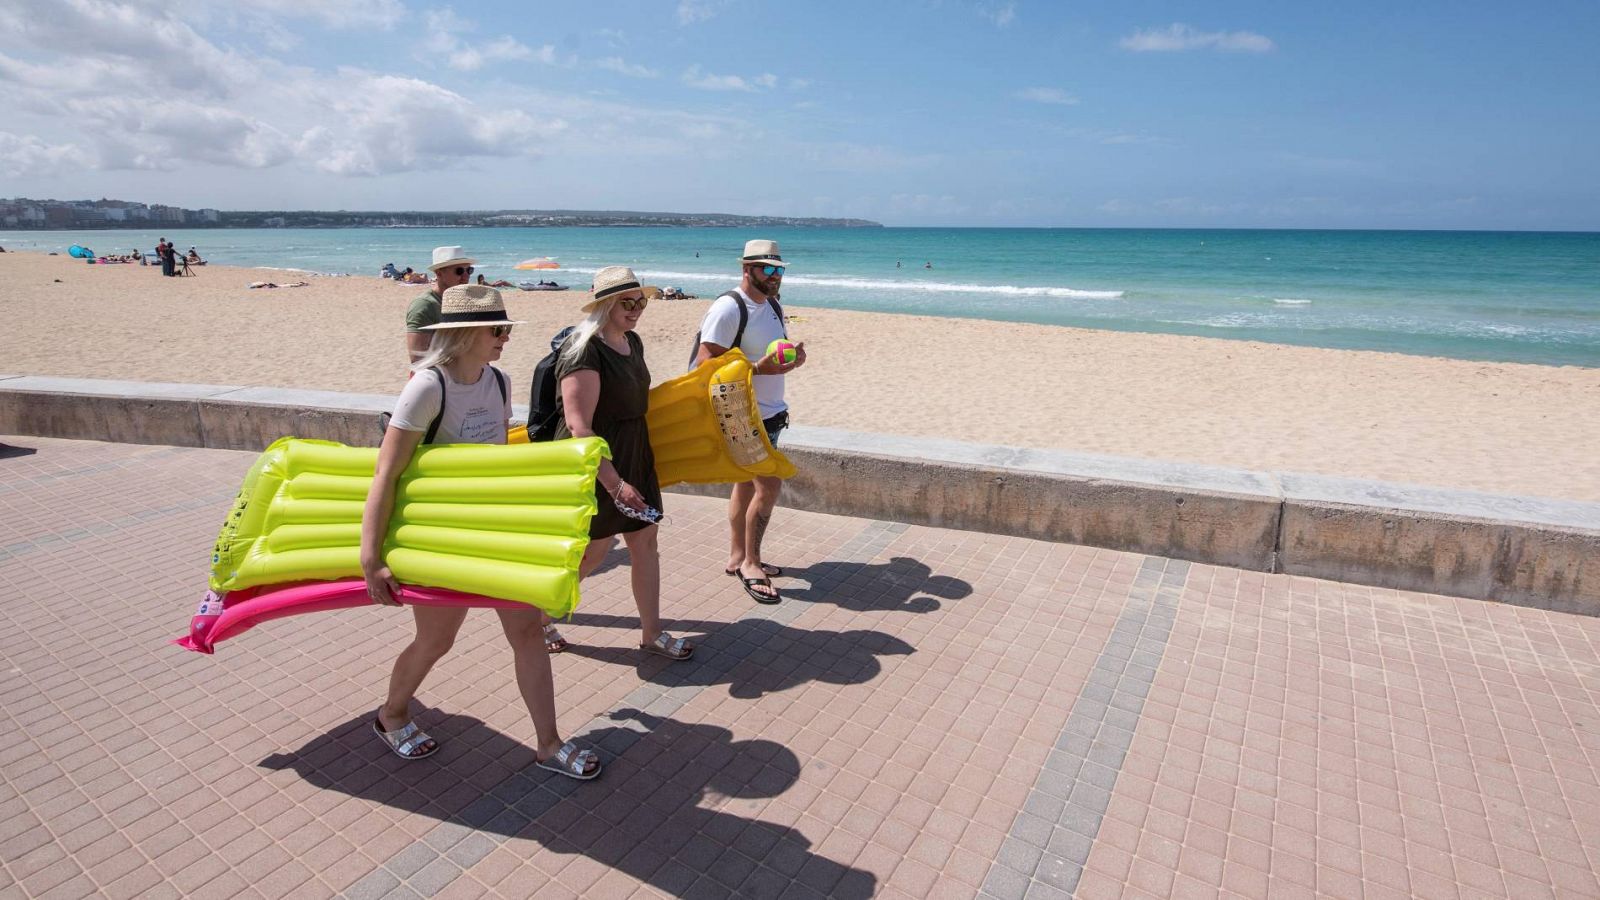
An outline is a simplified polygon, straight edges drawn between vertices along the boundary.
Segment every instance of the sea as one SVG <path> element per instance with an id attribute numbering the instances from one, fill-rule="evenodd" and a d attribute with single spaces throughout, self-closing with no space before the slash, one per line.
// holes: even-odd
<path id="1" fill-rule="evenodd" d="M 162 235 L 216 263 L 374 276 L 385 263 L 424 270 L 435 245 L 462 244 L 491 279 L 554 280 L 583 289 L 602 265 L 631 265 L 645 281 L 710 297 L 734 285 L 743 242 L 752 236 L 776 239 L 789 266 L 782 295 L 787 305 L 1037 323 L 1497 361 L 1600 367 L 1600 233 L 1303 230 L 907 228 L 571 228 L 191 229 L 0 233 L 0 247 L 63 252 L 75 242 L 102 254 L 150 250 Z M 517 272 L 514 264 L 535 257 L 552 257 L 561 268 L 550 272 Z"/>

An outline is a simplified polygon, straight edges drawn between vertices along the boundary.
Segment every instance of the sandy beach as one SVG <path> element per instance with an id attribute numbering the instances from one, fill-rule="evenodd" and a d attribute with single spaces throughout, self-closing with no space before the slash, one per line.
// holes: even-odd
<path id="1" fill-rule="evenodd" d="M 793 317 L 790 336 L 805 342 L 811 361 L 788 381 L 789 403 L 797 424 L 1222 465 L 1239 468 L 1328 474 L 1600 502 L 1600 369 L 1478 362 L 1174 336 L 807 308 L 803 291 L 791 291 L 784 308 Z M 0 256 L 0 299 L 10 335 L 0 373 L 193 383 L 278 386 L 372 393 L 395 392 L 405 376 L 403 309 L 422 288 L 365 276 L 323 277 L 283 271 L 206 266 L 194 278 L 160 278 L 158 267 L 88 265 L 63 257 L 10 252 Z M 505 293 L 514 318 L 523 320 L 502 361 L 524 403 L 532 370 L 556 329 L 577 319 L 578 294 L 512 291 Z M 706 300 L 652 304 L 639 329 L 657 382 L 681 373 Z M 311 282 L 302 288 L 246 289 L 261 280 Z"/>

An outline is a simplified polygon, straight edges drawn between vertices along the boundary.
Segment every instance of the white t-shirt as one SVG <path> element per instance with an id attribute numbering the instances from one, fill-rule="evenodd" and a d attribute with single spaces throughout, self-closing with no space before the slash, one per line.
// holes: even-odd
<path id="1" fill-rule="evenodd" d="M 435 444 L 459 443 L 506 444 L 506 426 L 513 412 L 509 392 L 502 398 L 497 375 L 491 366 L 485 365 L 476 383 L 464 384 L 451 379 L 447 370 L 440 366 L 439 372 L 448 383 L 441 394 L 441 382 L 432 370 L 419 372 L 408 381 L 397 402 L 390 424 L 403 430 L 425 432 L 439 412 L 441 402 L 447 396 L 448 401 L 434 440 Z"/>
<path id="2" fill-rule="evenodd" d="M 784 325 L 770 302 L 755 303 L 736 287 L 732 293 L 747 309 L 748 321 L 739 347 L 753 365 L 765 356 L 770 342 L 785 337 Z M 739 317 L 734 298 L 720 296 L 709 308 L 701 324 L 700 341 L 731 348 L 739 323 Z M 769 418 L 788 409 L 784 400 L 784 375 L 753 375 L 753 384 L 762 419 Z"/>

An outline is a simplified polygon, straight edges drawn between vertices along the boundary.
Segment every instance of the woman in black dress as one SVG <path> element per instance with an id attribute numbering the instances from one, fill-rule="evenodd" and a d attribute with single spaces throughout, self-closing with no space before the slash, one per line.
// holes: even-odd
<path id="1" fill-rule="evenodd" d="M 580 569 L 584 575 L 597 567 L 609 548 L 611 536 L 621 534 L 629 550 L 633 594 L 640 616 L 642 650 L 677 660 L 686 659 L 694 652 L 691 643 L 660 630 L 660 571 L 657 535 L 662 499 L 646 422 L 650 375 L 644 359 L 643 344 L 634 330 L 650 298 L 630 268 L 614 266 L 596 272 L 590 297 L 582 308 L 589 316 L 577 326 L 559 356 L 556 369 L 565 420 L 557 428 L 556 439 L 597 435 L 607 440 L 613 459 L 601 462 L 596 487 L 598 511 L 589 525 L 591 542 Z"/>

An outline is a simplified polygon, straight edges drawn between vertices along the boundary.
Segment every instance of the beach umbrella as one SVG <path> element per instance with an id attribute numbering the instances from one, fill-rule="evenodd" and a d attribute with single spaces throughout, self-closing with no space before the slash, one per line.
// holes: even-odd
<path id="1" fill-rule="evenodd" d="M 560 268 L 559 264 L 553 259 L 547 257 L 545 258 L 537 258 L 525 260 L 517 264 L 514 268 L 520 270 L 535 270 L 558 269 Z"/>

